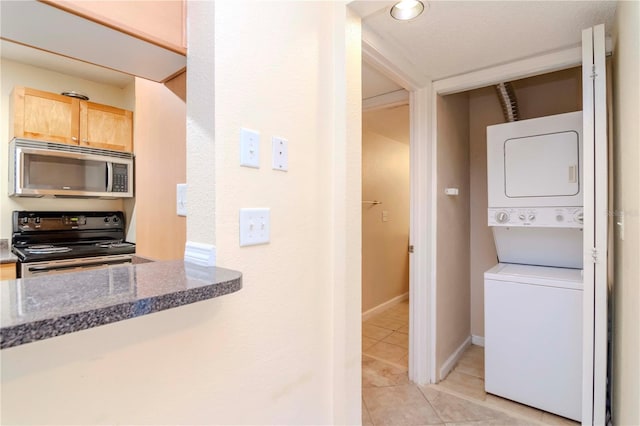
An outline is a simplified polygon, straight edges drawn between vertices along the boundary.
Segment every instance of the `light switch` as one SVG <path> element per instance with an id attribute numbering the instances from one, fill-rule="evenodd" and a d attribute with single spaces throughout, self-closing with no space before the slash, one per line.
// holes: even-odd
<path id="1" fill-rule="evenodd" d="M 176 212 L 178 216 L 187 216 L 187 184 L 177 184 L 176 195 Z"/>
<path id="2" fill-rule="evenodd" d="M 259 150 L 260 134 L 256 131 L 242 128 L 240 134 L 240 165 L 246 167 L 259 168 Z"/>
<path id="3" fill-rule="evenodd" d="M 278 137 L 272 137 L 272 168 L 275 170 L 284 171 L 288 171 L 288 140 Z"/>
<path id="4" fill-rule="evenodd" d="M 270 208 L 241 208 L 239 217 L 240 227 L 240 247 L 252 245 L 263 244 L 270 242 Z"/>
<path id="5" fill-rule="evenodd" d="M 389 220 L 389 214 L 388 210 L 383 210 L 381 216 L 382 222 L 388 222 Z"/>

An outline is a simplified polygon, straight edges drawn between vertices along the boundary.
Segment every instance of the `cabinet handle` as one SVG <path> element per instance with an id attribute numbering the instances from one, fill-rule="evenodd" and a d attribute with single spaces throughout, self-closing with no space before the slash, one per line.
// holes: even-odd
<path id="1" fill-rule="evenodd" d="M 73 136 L 70 138 L 74 141 L 77 141 L 79 139 L 77 137 Z"/>
<path id="2" fill-rule="evenodd" d="M 82 142 L 84 143 L 88 143 L 88 140 L 87 139 L 83 139 Z"/>

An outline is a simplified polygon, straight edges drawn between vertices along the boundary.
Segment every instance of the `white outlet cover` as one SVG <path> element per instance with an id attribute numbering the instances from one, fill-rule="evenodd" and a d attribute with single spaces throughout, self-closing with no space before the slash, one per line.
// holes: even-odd
<path id="1" fill-rule="evenodd" d="M 239 234 L 239 242 L 241 247 L 269 243 L 270 239 L 270 208 L 241 208 L 239 216 L 240 231 Z"/>
<path id="2" fill-rule="evenodd" d="M 288 140 L 278 137 L 272 137 L 272 168 L 275 170 L 284 171 L 288 171 Z"/>
<path id="3" fill-rule="evenodd" d="M 176 189 L 176 214 L 179 216 L 187 216 L 187 184 L 177 184 Z"/>
<path id="4" fill-rule="evenodd" d="M 240 165 L 242 166 L 254 168 L 259 168 L 259 148 L 260 136 L 259 132 L 253 130 L 242 128 L 240 134 Z"/>

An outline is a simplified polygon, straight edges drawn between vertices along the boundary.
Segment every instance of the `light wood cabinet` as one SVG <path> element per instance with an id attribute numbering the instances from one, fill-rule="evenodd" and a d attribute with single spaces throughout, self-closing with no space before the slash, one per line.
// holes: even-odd
<path id="1" fill-rule="evenodd" d="M 85 101 L 75 98 L 23 87 L 15 87 L 12 99 L 13 137 L 23 138 L 77 145 L 97 148 L 133 152 L 133 113 L 127 110 Z"/>
<path id="2" fill-rule="evenodd" d="M 15 87 L 13 98 L 13 136 L 15 137 L 71 144 L 78 144 L 79 132 L 79 99 L 33 89 L 21 87 Z"/>
<path id="3" fill-rule="evenodd" d="M 16 279 L 16 263 L 2 263 L 4 264 L 0 264 L 0 280 L 3 280 Z"/>
<path id="4" fill-rule="evenodd" d="M 132 152 L 133 148 L 132 140 L 133 130 L 133 115 L 131 111 L 85 101 L 80 101 L 80 145 L 89 146 L 97 148 Z"/>

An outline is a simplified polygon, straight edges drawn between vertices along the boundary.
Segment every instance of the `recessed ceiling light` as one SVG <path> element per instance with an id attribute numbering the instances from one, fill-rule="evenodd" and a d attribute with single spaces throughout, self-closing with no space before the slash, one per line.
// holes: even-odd
<path id="1" fill-rule="evenodd" d="M 424 5 L 421 1 L 417 0 L 402 0 L 397 3 L 391 8 L 390 13 L 393 18 L 397 20 L 410 20 L 415 18 L 421 14 L 424 10 Z"/>

